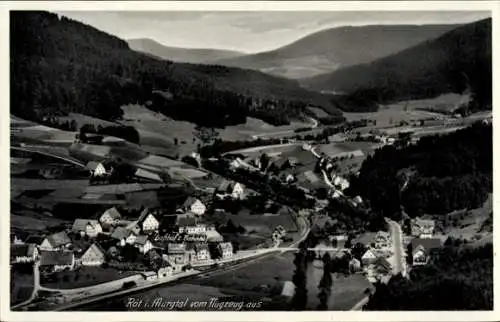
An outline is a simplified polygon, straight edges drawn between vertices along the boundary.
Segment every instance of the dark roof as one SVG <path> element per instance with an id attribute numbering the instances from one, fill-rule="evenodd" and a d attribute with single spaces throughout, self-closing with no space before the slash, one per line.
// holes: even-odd
<path id="1" fill-rule="evenodd" d="M 226 180 L 223 180 L 219 186 L 217 187 L 216 191 L 221 192 L 228 192 L 230 190 L 231 186 L 232 185 L 230 181 Z"/>
<path id="2" fill-rule="evenodd" d="M 388 271 L 391 271 L 392 269 L 392 265 L 388 262 L 386 258 L 380 257 L 375 261 L 375 265 L 376 265 L 383 268 Z"/>
<path id="3" fill-rule="evenodd" d="M 413 250 L 413 254 L 415 253 L 418 248 L 423 247 L 426 251 L 430 251 L 432 250 L 441 248 L 442 244 L 441 240 L 438 238 L 415 238 L 411 241 L 411 245 Z"/>
<path id="4" fill-rule="evenodd" d="M 29 236 L 28 236 L 25 242 L 28 243 L 32 243 L 38 245 L 39 245 L 43 242 L 44 238 L 43 236 L 35 235 L 31 235 Z"/>
<path id="5" fill-rule="evenodd" d="M 20 245 L 12 245 L 11 248 L 11 257 L 23 257 L 27 256 L 28 257 L 32 257 L 34 253 L 35 247 L 35 245 L 31 244 L 24 244 Z"/>
<path id="6" fill-rule="evenodd" d="M 100 225 L 98 221 L 97 220 L 89 219 L 75 219 L 75 221 L 72 227 L 72 231 L 78 232 L 87 230 L 86 229 L 86 225 L 90 225 L 95 228 L 98 225 Z"/>
<path id="7" fill-rule="evenodd" d="M 153 213 L 149 208 L 145 208 L 141 213 L 138 219 L 137 220 L 138 224 L 142 223 L 148 216 L 149 215 Z"/>
<path id="8" fill-rule="evenodd" d="M 128 229 L 124 227 L 118 227 L 117 226 L 111 235 L 111 238 L 117 239 L 121 240 L 122 238 L 126 238 L 131 234 L 129 233 L 134 233 Z"/>
<path id="9" fill-rule="evenodd" d="M 177 219 L 177 225 L 181 227 L 192 226 L 196 225 L 197 222 L 195 217 L 191 216 L 178 216 Z"/>
<path id="10" fill-rule="evenodd" d="M 136 237 L 135 244 L 144 245 L 145 245 L 148 240 L 148 236 L 144 235 L 140 235 Z"/>
<path id="11" fill-rule="evenodd" d="M 41 260 L 40 264 L 41 266 L 50 265 L 69 265 L 73 262 L 74 256 L 75 255 L 71 252 L 49 251 L 42 251 L 41 254 Z"/>

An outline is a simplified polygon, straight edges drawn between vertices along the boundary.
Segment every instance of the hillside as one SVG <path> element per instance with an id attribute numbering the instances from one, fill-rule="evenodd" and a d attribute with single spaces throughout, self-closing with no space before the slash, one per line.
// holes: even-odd
<path id="1" fill-rule="evenodd" d="M 334 72 L 302 80 L 303 85 L 319 91 L 328 91 L 341 92 L 347 94 L 357 101 L 374 102 L 380 103 L 406 99 L 413 99 L 433 97 L 443 93 L 456 92 L 460 93 L 469 86 L 479 104 L 484 106 L 491 105 L 491 19 L 486 19 L 459 27 L 436 39 L 430 40 L 395 54 L 370 63 L 344 68 Z"/>
<path id="2" fill-rule="evenodd" d="M 300 88 L 296 82 L 254 71 L 216 66 L 179 63 L 157 59 L 131 50 L 125 41 L 79 22 L 47 12 L 11 11 L 10 15 L 11 93 L 11 113 L 29 119 L 39 119 L 48 114 L 62 114 L 74 112 L 109 120 L 120 118 L 123 113 L 119 107 L 129 103 L 142 103 L 175 119 L 185 120 L 205 126 L 222 127 L 229 124 L 240 124 L 245 122 L 247 116 L 254 116 L 273 124 L 287 124 L 291 119 L 302 117 L 309 104 L 321 106 L 337 119 L 342 120 L 341 114 L 325 96 Z M 161 91 L 164 95 L 152 95 Z"/>
<path id="3" fill-rule="evenodd" d="M 245 53 L 235 51 L 212 49 L 201 49 L 181 48 L 165 46 L 151 39 L 145 38 L 140 38 L 136 39 L 130 39 L 126 41 L 132 50 L 149 54 L 166 60 L 170 60 L 175 62 L 198 63 L 207 63 L 215 60 L 233 58 L 239 56 L 245 55 Z"/>
<path id="4" fill-rule="evenodd" d="M 271 74 L 296 79 L 312 76 L 336 70 L 345 67 L 360 64 L 367 63 L 411 47 L 427 40 L 436 38 L 456 27 L 456 25 L 424 25 L 420 26 L 408 25 L 391 25 L 389 26 L 366 26 L 333 28 L 317 32 L 300 39 L 293 43 L 275 50 L 216 61 L 218 64 L 264 71 Z"/>

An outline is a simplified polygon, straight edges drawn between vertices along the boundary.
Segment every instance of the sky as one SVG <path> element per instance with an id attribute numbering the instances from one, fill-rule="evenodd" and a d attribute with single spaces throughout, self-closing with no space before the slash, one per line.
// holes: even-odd
<path id="1" fill-rule="evenodd" d="M 353 26 L 383 24 L 444 24 L 467 23 L 479 20 L 491 16 L 490 12 L 482 11 L 361 11 L 295 11 L 289 12 L 265 11 L 158 11 L 60 11 L 57 13 L 93 26 L 101 30 L 124 39 L 143 38 L 150 38 L 166 46 L 190 48 L 208 48 L 234 50 L 249 53 L 253 53 L 276 49 L 317 31 L 329 28 L 349 25 Z"/>

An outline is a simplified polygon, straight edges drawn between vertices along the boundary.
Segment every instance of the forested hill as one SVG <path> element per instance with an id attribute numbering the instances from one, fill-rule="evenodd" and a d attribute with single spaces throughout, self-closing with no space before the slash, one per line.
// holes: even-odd
<path id="1" fill-rule="evenodd" d="M 465 209 L 472 209 L 481 207 L 492 191 L 493 153 L 493 140 L 492 125 L 477 123 L 469 127 L 450 134 L 430 136 L 421 138 L 417 144 L 404 147 L 386 146 L 376 151 L 373 156 L 369 156 L 363 163 L 358 177 L 351 181 L 350 194 L 358 194 L 370 202 L 372 209 L 386 216 L 396 220 L 401 220 L 401 205 L 409 216 L 413 217 L 426 214 L 443 215 L 456 210 Z"/>
<path id="2" fill-rule="evenodd" d="M 491 108 L 492 67 L 491 28 L 491 18 L 458 27 L 433 40 L 430 40 L 405 50 L 370 63 L 353 66 L 330 73 L 302 80 L 304 86 L 317 90 L 325 90 L 345 93 L 360 101 L 388 102 L 397 100 L 433 97 L 443 93 L 456 92 L 461 92 L 469 86 L 475 96 L 476 104 L 475 108 Z"/>
<path id="3" fill-rule="evenodd" d="M 341 113 L 322 95 L 302 89 L 293 81 L 253 71 L 225 67 L 175 63 L 154 58 L 131 50 L 126 42 L 82 23 L 47 12 L 11 11 L 10 23 L 11 37 L 11 113 L 29 119 L 36 119 L 44 114 L 73 111 L 106 119 L 113 119 L 121 116 L 121 105 L 129 103 L 148 103 L 150 107 L 158 110 L 174 118 L 187 120 L 204 126 L 220 126 L 245 122 L 246 116 L 251 115 L 275 124 L 285 124 L 292 118 L 302 115 L 306 106 L 310 104 L 321 106 L 336 118 L 341 119 Z M 165 93 L 160 98 L 151 96 L 153 91 Z"/>

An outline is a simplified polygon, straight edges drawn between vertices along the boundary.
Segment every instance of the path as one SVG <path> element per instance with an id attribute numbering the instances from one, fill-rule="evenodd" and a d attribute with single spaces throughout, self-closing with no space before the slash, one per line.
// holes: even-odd
<path id="1" fill-rule="evenodd" d="M 75 159 L 67 156 L 63 156 L 52 153 L 39 149 L 35 148 L 21 147 L 17 147 L 11 146 L 11 149 L 19 151 L 35 153 L 37 153 L 48 156 L 60 159 L 73 164 L 81 167 L 86 168 L 86 165 Z"/>
<path id="2" fill-rule="evenodd" d="M 299 145 L 303 144 L 302 143 L 296 142 L 288 142 L 290 143 L 279 144 L 260 146 L 230 151 L 224 153 L 221 155 L 240 153 L 257 152 L 263 150 L 288 146 Z"/>

